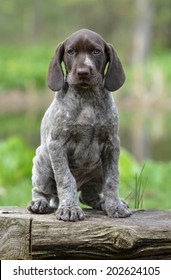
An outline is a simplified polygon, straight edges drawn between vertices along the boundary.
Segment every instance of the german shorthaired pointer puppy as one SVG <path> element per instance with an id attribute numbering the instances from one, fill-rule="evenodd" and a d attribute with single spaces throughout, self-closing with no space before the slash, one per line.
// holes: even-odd
<path id="1" fill-rule="evenodd" d="M 87 29 L 82 29 L 74 33 L 58 46 L 54 55 L 50 63 L 48 74 L 48 85 L 51 90 L 57 92 L 54 100 L 46 112 L 43 118 L 41 128 L 41 144 L 36 151 L 33 168 L 32 179 L 33 188 L 32 193 L 32 201 L 29 203 L 28 210 L 37 213 L 49 213 L 55 203 L 57 210 L 56 215 L 57 219 L 68 221 L 75 221 L 84 219 L 84 215 L 83 210 L 79 207 L 79 203 L 77 197 L 77 191 L 80 191 L 80 201 L 90 206 L 95 209 L 103 210 L 109 217 L 129 217 L 131 213 L 126 202 L 119 198 L 118 190 L 119 180 L 118 163 L 120 150 L 120 146 L 118 134 L 118 115 L 115 103 L 112 97 L 111 91 L 115 91 L 123 85 L 125 78 L 124 72 L 120 61 L 115 51 L 111 45 L 106 43 L 100 35 Z M 63 61 L 65 70 L 60 66 Z"/>

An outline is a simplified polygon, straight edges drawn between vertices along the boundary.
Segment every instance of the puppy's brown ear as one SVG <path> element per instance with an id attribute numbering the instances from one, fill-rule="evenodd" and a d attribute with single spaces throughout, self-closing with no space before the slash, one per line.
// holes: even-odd
<path id="1" fill-rule="evenodd" d="M 121 64 L 120 60 L 117 55 L 112 45 L 108 44 L 106 46 L 106 51 L 108 59 L 109 64 L 105 77 L 105 83 L 104 85 L 107 90 L 111 91 L 115 91 L 120 88 L 123 84 L 125 80 L 125 74 Z"/>
<path id="2" fill-rule="evenodd" d="M 64 81 L 64 75 L 62 70 L 61 63 L 63 59 L 64 49 L 64 45 L 62 42 L 57 48 L 53 57 L 50 63 L 47 78 L 49 88 L 53 91 L 58 91 L 63 87 Z"/>

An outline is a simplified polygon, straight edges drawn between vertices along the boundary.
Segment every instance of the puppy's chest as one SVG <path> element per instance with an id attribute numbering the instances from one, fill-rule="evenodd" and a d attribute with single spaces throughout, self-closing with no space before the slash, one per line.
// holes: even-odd
<path id="1" fill-rule="evenodd" d="M 100 161 L 101 153 L 107 140 L 111 138 L 114 132 L 114 125 L 106 120 L 106 119 L 101 116 L 97 110 L 96 111 L 91 108 L 86 108 L 81 111 L 76 120 L 72 126 L 69 134 L 70 136 L 68 140 L 68 156 L 70 165 L 74 170 L 74 167 L 81 167 L 92 168 Z"/>
<path id="2" fill-rule="evenodd" d="M 93 110 L 93 108 L 89 107 L 87 107 L 80 112 L 72 126 L 70 128 L 68 143 L 68 147 L 71 152 L 71 154 L 75 155 L 76 157 L 83 152 L 87 155 L 90 155 L 90 152 L 95 157 L 95 153 L 98 158 L 100 154 L 106 141 L 112 137 L 114 133 L 114 126 L 112 122 L 108 119 L 102 116 L 98 110 Z"/>
<path id="3" fill-rule="evenodd" d="M 85 141 L 85 138 L 90 141 L 105 141 L 110 134 L 113 133 L 113 125 L 110 119 L 106 116 L 104 116 L 104 112 L 101 111 L 88 106 L 82 110 L 78 115 L 74 124 L 71 131 L 71 135 L 73 140 L 78 142 L 81 141 Z"/>

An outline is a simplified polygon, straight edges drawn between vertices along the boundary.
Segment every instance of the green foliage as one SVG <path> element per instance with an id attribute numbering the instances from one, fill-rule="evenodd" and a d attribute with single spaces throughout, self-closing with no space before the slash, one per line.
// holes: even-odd
<path id="1" fill-rule="evenodd" d="M 171 181 L 171 175 L 170 177 L 171 171 L 171 162 L 161 162 L 157 161 L 148 160 L 145 162 L 144 177 L 145 181 L 148 177 L 147 183 L 145 187 L 144 200 L 143 206 L 146 207 L 150 207 L 162 209 L 164 208 L 166 209 L 170 209 L 171 207 L 170 191 Z"/>
<path id="2" fill-rule="evenodd" d="M 166 209 L 171 208 L 170 195 L 171 175 L 171 163 L 156 162 L 148 160 L 143 164 L 138 164 L 130 154 L 126 150 L 122 149 L 120 159 L 120 196 L 128 200 L 131 208 L 141 207 L 143 201 L 143 207 L 148 208 L 153 208 Z M 35 151 L 26 144 L 21 138 L 16 136 L 9 138 L 5 141 L 0 141 L 0 159 L 1 157 L 0 166 L 0 205 L 22 205 L 26 206 L 31 197 L 31 177 L 32 161 Z"/>
<path id="3" fill-rule="evenodd" d="M 128 0 L 89 0 L 85 1 L 77 0 L 67 0 L 63 1 L 57 0 L 39 1 L 32 0 L 28 1 L 18 0 L 13 1 L 9 0 L 0 0 L 0 17 L 1 21 L 0 28 L 0 38 L 5 42 L 19 42 L 21 45 L 24 41 L 28 44 L 38 42 L 56 40 L 57 37 L 62 37 L 62 39 L 75 30 L 82 27 L 87 27 L 95 30 L 105 36 L 106 39 L 114 37 L 115 38 L 120 38 L 122 44 L 119 46 L 122 48 L 126 46 L 129 47 L 130 40 L 135 22 L 137 12 L 136 9 L 136 1 Z M 147 2 L 148 5 L 152 4 L 153 14 L 152 23 L 154 31 L 153 41 L 154 46 L 159 45 L 163 45 L 168 47 L 171 45 L 170 30 L 171 15 L 170 11 L 171 5 L 170 0 L 153 0 Z M 122 42 L 121 36 L 124 40 Z"/>
<path id="4" fill-rule="evenodd" d="M 50 48 L 42 47 L 26 47 L 26 48 L 10 46 L 1 46 L 0 49 L 0 89 L 18 89 L 23 90 L 31 88 L 36 88 L 38 89 L 45 88 L 47 71 L 48 69 L 49 62 L 53 52 Z"/>
<path id="5" fill-rule="evenodd" d="M 28 202 L 29 196 L 31 199 L 31 173 L 32 159 L 34 154 L 34 150 L 27 146 L 22 139 L 18 138 L 17 136 L 13 136 L 5 141 L 0 141 L 0 159 L 1 157 L 0 166 L 0 205 L 24 205 Z"/>
<path id="6" fill-rule="evenodd" d="M 120 159 L 120 196 L 128 200 L 131 208 L 137 208 L 143 206 L 145 208 L 171 209 L 170 193 L 171 177 L 170 178 L 171 170 L 171 162 L 157 162 L 150 160 L 146 160 L 145 163 L 137 163 L 133 157 L 124 149 L 122 149 Z"/>

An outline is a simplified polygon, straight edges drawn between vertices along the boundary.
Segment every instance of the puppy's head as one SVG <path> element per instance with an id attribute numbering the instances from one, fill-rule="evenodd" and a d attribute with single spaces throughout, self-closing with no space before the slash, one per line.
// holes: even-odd
<path id="1" fill-rule="evenodd" d="M 123 84 L 125 80 L 125 75 L 120 61 L 112 45 L 106 43 L 100 35 L 94 32 L 87 29 L 82 29 L 74 33 L 58 46 L 52 59 L 50 63 L 48 74 L 48 87 L 54 91 L 58 91 L 63 87 L 64 83 L 64 74 L 61 65 L 63 60 L 66 70 L 66 81 L 68 85 L 72 85 L 76 87 L 82 87 L 86 88 L 96 86 L 103 86 L 110 91 L 114 91 L 120 88 Z M 107 65 L 107 72 L 105 70 Z"/>

